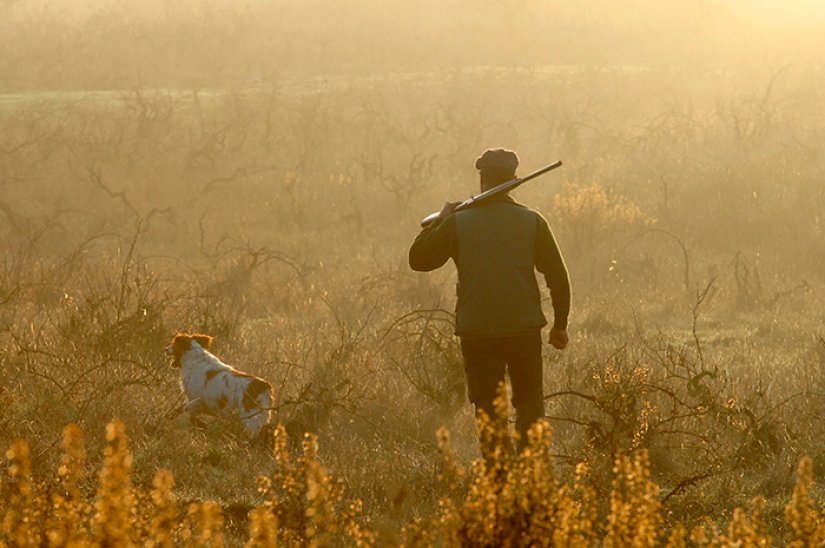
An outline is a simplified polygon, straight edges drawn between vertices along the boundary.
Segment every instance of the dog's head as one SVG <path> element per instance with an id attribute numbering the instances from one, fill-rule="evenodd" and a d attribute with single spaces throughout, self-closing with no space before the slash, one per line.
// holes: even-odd
<path id="1" fill-rule="evenodd" d="M 171 345 L 166 348 L 166 354 L 173 356 L 173 367 L 181 368 L 181 358 L 191 347 L 193 341 L 206 350 L 210 349 L 213 337 L 202 334 L 196 334 L 178 333 L 173 337 Z"/>

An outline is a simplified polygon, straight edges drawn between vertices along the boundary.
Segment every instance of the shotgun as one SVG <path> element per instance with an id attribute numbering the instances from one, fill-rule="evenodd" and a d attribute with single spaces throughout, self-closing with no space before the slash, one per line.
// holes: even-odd
<path id="1" fill-rule="evenodd" d="M 552 164 L 546 166 L 521 178 L 514 178 L 468 199 L 456 206 L 454 212 L 462 210 L 483 202 L 499 194 L 511 191 L 526 182 L 561 166 L 562 161 L 557 161 Z M 425 227 L 432 223 L 439 216 L 440 212 L 435 212 L 422 219 L 420 225 Z"/>

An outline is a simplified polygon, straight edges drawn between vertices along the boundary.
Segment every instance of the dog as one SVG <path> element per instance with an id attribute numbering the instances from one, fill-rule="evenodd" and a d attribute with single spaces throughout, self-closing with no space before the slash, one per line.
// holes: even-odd
<path id="1" fill-rule="evenodd" d="M 188 401 L 185 408 L 192 422 L 198 425 L 198 415 L 205 413 L 222 416 L 229 416 L 237 414 L 247 434 L 252 438 L 258 437 L 264 427 L 270 423 L 272 407 L 276 398 L 271 384 L 256 376 L 242 372 L 224 363 L 209 351 L 213 338 L 203 334 L 178 333 L 173 337 L 171 345 L 165 351 L 173 357 L 173 366 L 181 369 L 181 384 Z"/>

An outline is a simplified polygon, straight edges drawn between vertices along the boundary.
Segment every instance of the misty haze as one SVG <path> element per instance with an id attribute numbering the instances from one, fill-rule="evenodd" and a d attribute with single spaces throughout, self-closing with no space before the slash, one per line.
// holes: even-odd
<path id="1" fill-rule="evenodd" d="M 0 0 L 0 545 L 389 546 L 810 546 L 825 543 L 825 118 L 825 3 L 814 0 L 569 1 L 495 0 L 73 1 Z M 454 204 L 560 160 L 562 164 L 511 191 L 454 211 Z M 509 381 L 495 399 L 492 362 Z"/>

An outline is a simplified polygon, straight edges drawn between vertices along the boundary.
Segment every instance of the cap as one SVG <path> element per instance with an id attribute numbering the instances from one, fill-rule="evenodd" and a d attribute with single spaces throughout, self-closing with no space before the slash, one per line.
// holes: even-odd
<path id="1" fill-rule="evenodd" d="M 514 174 L 519 164 L 519 160 L 517 154 L 513 151 L 502 148 L 487 149 L 481 156 L 476 159 L 475 165 L 476 169 L 483 172 L 490 171 L 512 174 Z"/>

